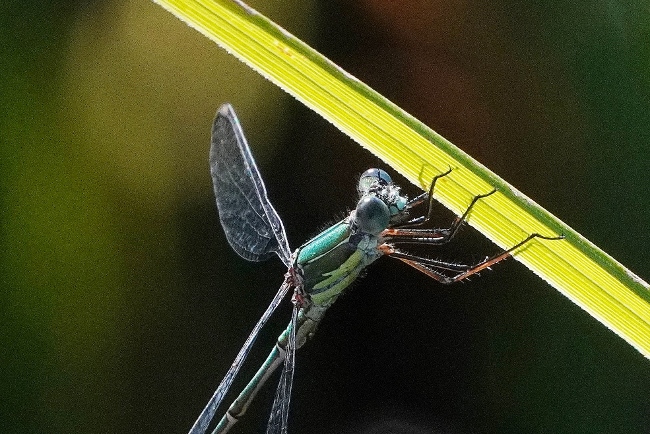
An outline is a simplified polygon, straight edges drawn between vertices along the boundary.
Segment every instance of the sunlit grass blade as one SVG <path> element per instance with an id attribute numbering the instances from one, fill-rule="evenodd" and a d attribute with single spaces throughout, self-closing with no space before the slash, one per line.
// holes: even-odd
<path id="1" fill-rule="evenodd" d="M 564 234 L 566 238 L 560 241 L 536 239 L 514 253 L 517 259 L 645 355 L 650 358 L 650 288 L 648 284 L 576 232 L 455 146 L 262 15 L 240 2 L 229 0 L 155 0 L 161 5 L 325 118 L 420 187 L 425 188 L 433 177 L 449 168 L 454 170 L 436 185 L 436 199 L 456 213 L 461 214 L 474 196 L 497 188 L 498 192 L 477 203 L 468 219 L 469 223 L 502 248 L 509 248 L 533 233 L 549 236 Z"/>

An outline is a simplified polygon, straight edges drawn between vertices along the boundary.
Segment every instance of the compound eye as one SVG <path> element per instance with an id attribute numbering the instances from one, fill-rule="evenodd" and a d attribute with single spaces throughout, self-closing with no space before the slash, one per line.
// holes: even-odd
<path id="1" fill-rule="evenodd" d="M 392 183 L 392 179 L 388 173 L 381 169 L 372 168 L 365 171 L 360 177 L 358 186 L 358 190 L 361 196 L 368 193 L 373 186 L 384 186 Z"/>
<path id="2" fill-rule="evenodd" d="M 385 229 L 386 229 L 390 221 L 390 211 L 387 205 L 380 198 L 370 195 L 372 196 L 365 196 L 358 202 L 355 214 L 355 220 L 358 230 L 362 232 L 374 235 L 378 235 Z"/>

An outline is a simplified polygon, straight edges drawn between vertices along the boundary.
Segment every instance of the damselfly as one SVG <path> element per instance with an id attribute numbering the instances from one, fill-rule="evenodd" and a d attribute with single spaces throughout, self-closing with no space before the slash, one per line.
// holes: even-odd
<path id="1" fill-rule="evenodd" d="M 255 326 L 222 381 L 191 429 L 190 434 L 204 433 L 250 350 L 260 330 L 289 291 L 293 293 L 293 308 L 290 323 L 257 373 L 226 412 L 212 433 L 226 433 L 246 411 L 251 402 L 264 383 L 279 366 L 283 366 L 267 428 L 267 433 L 286 433 L 296 350 L 313 336 L 326 311 L 366 267 L 382 256 L 397 258 L 443 284 L 458 282 L 487 268 L 510 256 L 511 252 L 533 239 L 560 239 L 534 233 L 509 249 L 473 265 L 449 263 L 414 255 L 402 250 L 403 245 L 441 245 L 450 241 L 464 222 L 477 201 L 493 194 L 496 190 L 475 196 L 462 216 L 456 218 L 448 228 L 428 229 L 421 227 L 430 221 L 434 202 L 433 193 L 437 181 L 450 173 L 451 169 L 434 177 L 427 192 L 409 200 L 386 172 L 380 169 L 369 169 L 361 175 L 358 185 L 359 200 L 355 208 L 348 216 L 305 243 L 292 253 L 289 246 L 282 221 L 268 199 L 265 187 L 234 110 L 228 103 L 218 110 L 213 126 L 210 153 L 210 166 L 219 215 L 227 239 L 232 248 L 243 258 L 252 261 L 266 260 L 276 254 L 288 268 L 283 282 L 273 300 Z M 417 207 L 428 207 L 419 217 L 411 217 Z"/>

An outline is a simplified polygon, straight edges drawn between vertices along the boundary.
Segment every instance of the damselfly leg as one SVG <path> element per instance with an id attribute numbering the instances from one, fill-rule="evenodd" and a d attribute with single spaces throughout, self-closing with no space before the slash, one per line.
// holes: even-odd
<path id="1" fill-rule="evenodd" d="M 434 202 L 433 194 L 437 181 L 442 178 L 448 175 L 453 171 L 451 167 L 446 171 L 437 175 L 433 178 L 430 184 L 428 192 L 423 193 L 412 199 L 407 203 L 405 208 L 407 212 L 413 208 L 427 202 L 428 208 L 426 215 L 421 216 L 401 224 L 395 225 L 401 227 L 415 227 L 423 224 L 427 222 L 432 218 Z"/>
<path id="2" fill-rule="evenodd" d="M 439 228 L 429 229 L 411 228 L 413 225 L 393 227 L 386 229 L 382 234 L 387 242 L 392 243 L 412 243 L 419 244 L 440 245 L 445 244 L 451 241 L 465 221 L 471 210 L 477 201 L 493 194 L 497 191 L 493 189 L 491 192 L 475 196 L 462 216 L 455 218 L 449 228 Z M 430 218 L 428 217 L 414 225 L 421 226 L 429 222 Z"/>
<path id="3" fill-rule="evenodd" d="M 565 238 L 561 236 L 548 237 L 537 233 L 532 234 L 508 249 L 472 265 L 459 264 L 432 259 L 409 253 L 401 250 L 396 246 L 400 244 L 431 245 L 442 245 L 451 241 L 466 220 L 475 204 L 480 200 L 496 193 L 496 189 L 484 194 L 475 195 L 463 214 L 455 219 L 448 228 L 441 228 L 425 229 L 419 228 L 430 221 L 432 217 L 433 199 L 433 191 L 437 180 L 449 174 L 452 169 L 447 171 L 434 177 L 428 192 L 417 197 L 408 203 L 406 208 L 409 209 L 421 204 L 428 199 L 428 209 L 426 215 L 410 220 L 403 224 L 397 224 L 386 229 L 382 234 L 384 242 L 379 248 L 385 255 L 393 257 L 404 262 L 443 284 L 449 284 L 461 281 L 486 269 L 497 263 L 510 257 L 514 251 L 535 238 L 550 240 L 557 240 Z"/>
<path id="4" fill-rule="evenodd" d="M 428 207 L 426 214 L 403 223 L 392 224 L 388 229 L 383 231 L 382 236 L 387 244 L 397 243 L 407 243 L 437 245 L 445 244 L 451 241 L 465 221 L 476 203 L 481 199 L 493 194 L 498 190 L 494 189 L 488 193 L 476 195 L 472 200 L 464 212 L 460 217 L 456 217 L 448 228 L 433 228 L 421 229 L 420 227 L 425 225 L 432 220 L 434 204 L 433 191 L 438 180 L 450 174 L 452 170 L 451 168 L 444 172 L 434 177 L 429 188 L 428 192 L 423 194 L 408 202 L 406 206 L 407 211 L 427 201 Z"/>
<path id="5" fill-rule="evenodd" d="M 413 267 L 439 282 L 443 284 L 451 284 L 461 281 L 486 269 L 506 259 L 512 255 L 512 252 L 529 242 L 535 238 L 547 240 L 561 240 L 565 236 L 557 236 L 551 237 L 542 235 L 537 233 L 533 233 L 523 240 L 512 247 L 482 261 L 473 265 L 457 264 L 422 257 L 398 250 L 394 245 L 385 244 L 379 247 L 385 254 L 400 260 Z M 450 276 L 443 274 L 445 270 L 456 274 Z"/>

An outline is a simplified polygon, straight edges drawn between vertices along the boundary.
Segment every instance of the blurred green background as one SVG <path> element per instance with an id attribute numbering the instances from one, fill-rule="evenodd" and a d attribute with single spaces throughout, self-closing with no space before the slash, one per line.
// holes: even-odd
<path id="1" fill-rule="evenodd" d="M 355 178 L 369 166 L 386 167 L 337 130 L 156 5 L 128 0 L 62 2 L 5 0 L 0 7 L 1 270 L 0 431 L 4 433 L 179 433 L 190 428 L 282 279 L 282 263 L 250 264 L 237 257 L 228 247 L 218 222 L 207 164 L 210 124 L 218 105 L 229 100 L 237 109 L 276 208 L 284 220 L 293 248 L 355 204 Z M 333 0 L 325 2 L 258 0 L 253 5 L 481 161 L 645 279 L 649 279 L 650 78 L 650 7 L 647 1 L 429 1 Z M 650 433 L 650 362 L 514 260 L 463 285 L 444 288 L 396 261 L 384 258 L 329 311 L 316 339 L 299 352 L 291 417 L 291 433 L 523 433 Z M 436 257 L 471 262 L 497 249 L 468 228 L 451 247 L 431 253 Z M 269 350 L 289 317 L 286 305 L 264 333 L 235 387 L 239 389 Z M 271 386 L 250 409 L 238 432 L 263 432 L 273 394 Z M 440 226 L 452 218 L 441 210 Z"/>

